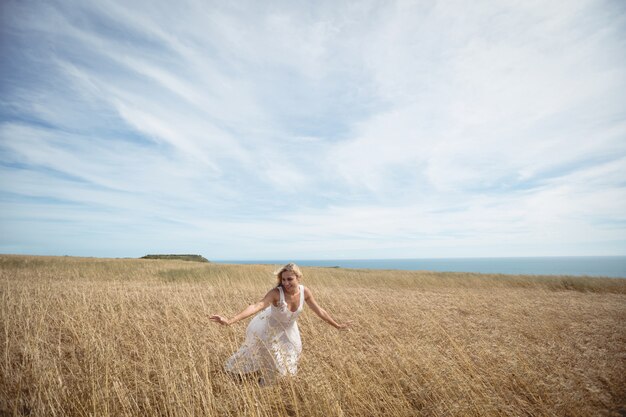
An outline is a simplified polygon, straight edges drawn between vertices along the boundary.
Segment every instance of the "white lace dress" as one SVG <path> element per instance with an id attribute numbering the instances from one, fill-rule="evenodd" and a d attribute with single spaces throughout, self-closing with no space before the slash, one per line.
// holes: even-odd
<path id="1" fill-rule="evenodd" d="M 283 287 L 278 287 L 280 295 L 278 306 L 271 305 L 259 313 L 252 319 L 247 328 L 245 342 L 237 352 L 227 360 L 225 368 L 228 372 L 243 374 L 259 371 L 269 376 L 277 373 L 284 376 L 288 374 L 294 375 L 297 371 L 297 366 L 302 348 L 300 334 L 296 320 L 303 309 L 304 299 L 304 285 L 299 285 L 300 299 L 298 309 L 294 312 L 290 311 L 284 297 Z"/>

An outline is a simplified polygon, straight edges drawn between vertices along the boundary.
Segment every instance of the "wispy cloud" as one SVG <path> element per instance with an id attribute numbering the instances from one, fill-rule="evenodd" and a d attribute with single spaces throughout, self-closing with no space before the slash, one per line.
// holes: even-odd
<path id="1" fill-rule="evenodd" d="M 5 58 L 0 70 L 0 252 L 135 256 L 151 251 L 197 252 L 212 258 L 412 257 L 625 254 L 626 245 L 626 63 L 624 58 L 626 9 L 621 3 L 587 0 L 552 3 L 534 2 L 372 2 L 316 4 L 187 2 L 174 8 L 169 2 L 59 1 L 3 2 L 0 48 Z"/>

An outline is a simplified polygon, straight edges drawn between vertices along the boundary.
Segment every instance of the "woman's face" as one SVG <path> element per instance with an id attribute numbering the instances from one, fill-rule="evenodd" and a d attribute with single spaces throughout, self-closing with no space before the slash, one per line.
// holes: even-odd
<path id="1" fill-rule="evenodd" d="M 296 274 L 292 271 L 283 271 L 281 275 L 281 283 L 284 289 L 288 292 L 295 292 L 299 284 L 299 279 Z"/>

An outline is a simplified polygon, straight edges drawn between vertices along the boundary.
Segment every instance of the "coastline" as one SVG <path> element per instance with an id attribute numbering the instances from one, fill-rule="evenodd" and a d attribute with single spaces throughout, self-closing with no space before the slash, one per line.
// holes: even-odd
<path id="1" fill-rule="evenodd" d="M 226 265 L 257 265 L 277 267 L 293 262 L 303 267 L 319 267 L 323 268 L 390 271 L 417 271 L 430 272 L 522 276 L 541 276 L 595 278 L 611 278 L 626 279 L 626 256 L 566 256 L 522 257 L 430 258 L 364 259 L 308 259 L 252 260 L 216 259 L 206 256 L 208 263 Z M 0 257 L 11 258 L 52 259 L 104 261 L 109 260 L 138 260 L 142 257 L 110 257 L 26 254 L 0 254 Z"/>

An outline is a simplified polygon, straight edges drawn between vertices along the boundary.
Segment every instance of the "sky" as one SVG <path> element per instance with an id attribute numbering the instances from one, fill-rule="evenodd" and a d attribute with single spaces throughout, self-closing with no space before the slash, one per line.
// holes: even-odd
<path id="1" fill-rule="evenodd" d="M 411 258 L 626 255 L 626 2 L 593 0 L 539 1 L 275 1 L 136 0 L 2 0 L 0 12 L 0 253 L 112 257 L 136 257 L 151 253 L 194 253 L 213 260 Z"/>

